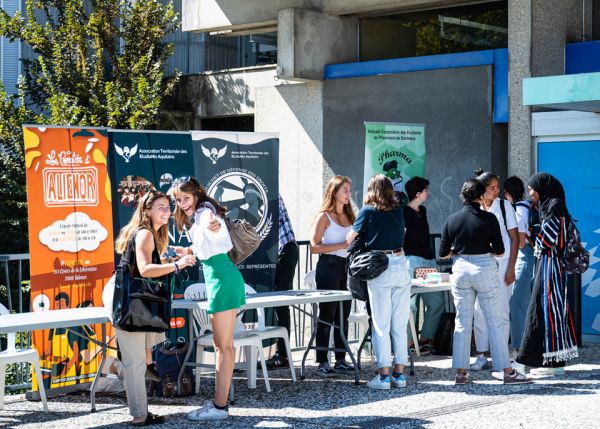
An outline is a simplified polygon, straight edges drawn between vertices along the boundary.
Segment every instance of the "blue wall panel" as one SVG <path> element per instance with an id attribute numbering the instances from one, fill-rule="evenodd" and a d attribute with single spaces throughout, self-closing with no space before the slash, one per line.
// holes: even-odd
<path id="1" fill-rule="evenodd" d="M 600 41 L 588 42 L 567 44 L 565 47 L 565 74 L 574 74 L 596 72 L 600 72 Z"/>

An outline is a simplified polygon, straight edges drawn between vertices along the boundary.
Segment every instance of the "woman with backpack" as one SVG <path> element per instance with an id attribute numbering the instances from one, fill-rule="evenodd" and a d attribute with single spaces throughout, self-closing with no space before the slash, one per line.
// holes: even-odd
<path id="1" fill-rule="evenodd" d="M 515 280 L 510 301 L 510 333 L 512 348 L 511 355 L 515 356 L 521 344 L 525 327 L 525 320 L 531 295 L 535 261 L 533 253 L 534 242 L 530 236 L 530 219 L 535 212 L 530 210 L 531 202 L 524 200 L 524 184 L 520 178 L 513 176 L 504 181 L 504 193 L 506 200 L 512 204 L 516 213 L 519 236 L 519 248 L 515 270 Z M 518 369 L 523 373 L 523 368 Z"/>
<path id="2" fill-rule="evenodd" d="M 536 368 L 531 370 L 531 374 L 537 376 L 562 374 L 567 360 L 578 357 L 578 352 L 573 321 L 567 298 L 567 274 L 561 262 L 564 256 L 568 223 L 572 221 L 566 206 L 565 195 L 562 185 L 555 177 L 546 173 L 537 173 L 528 180 L 528 189 L 532 202 L 538 204 L 541 221 L 541 231 L 535 238 L 534 254 L 537 260 L 532 295 L 528 309 L 524 336 L 516 361 L 521 364 Z"/>

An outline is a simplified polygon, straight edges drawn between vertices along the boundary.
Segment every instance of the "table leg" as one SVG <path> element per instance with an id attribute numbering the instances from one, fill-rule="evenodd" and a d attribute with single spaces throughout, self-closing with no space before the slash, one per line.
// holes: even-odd
<path id="1" fill-rule="evenodd" d="M 311 349 L 311 345 L 315 339 L 316 335 L 318 319 L 317 314 L 317 308 L 316 304 L 312 304 L 313 310 L 311 316 L 313 324 L 313 328 L 312 333 L 303 356 L 301 363 L 300 376 L 301 380 L 305 380 L 305 361 L 307 357 L 309 350 Z"/>
<path id="2" fill-rule="evenodd" d="M 91 386 L 90 392 L 91 402 L 91 413 L 96 412 L 95 393 L 99 379 L 102 375 L 102 371 L 106 360 L 107 350 L 108 345 L 106 342 L 106 324 L 102 324 L 101 332 L 102 338 L 102 345 L 101 360 L 95 376 Z"/>
<path id="3" fill-rule="evenodd" d="M 186 367 L 186 363 L 189 361 L 193 348 L 194 329 L 193 328 L 194 321 L 193 317 L 194 317 L 192 308 L 188 312 L 188 321 L 187 319 L 188 327 L 188 345 L 189 343 L 188 349 L 182 363 L 180 371 L 178 375 L 177 382 L 177 394 L 181 396 L 181 381 Z"/>
<path id="4" fill-rule="evenodd" d="M 343 329 L 344 323 L 344 301 L 339 301 L 339 311 L 340 323 L 338 328 L 340 332 L 340 336 L 354 367 L 355 377 L 355 385 L 359 385 L 359 370 L 358 365 L 351 350 L 349 346 Z"/>

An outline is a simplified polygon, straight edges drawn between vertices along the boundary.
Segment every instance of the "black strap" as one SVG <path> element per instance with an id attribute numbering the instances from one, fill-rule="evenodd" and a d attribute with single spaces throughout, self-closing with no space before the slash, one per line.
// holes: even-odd
<path id="1" fill-rule="evenodd" d="M 503 218 L 504 224 L 506 231 L 508 231 L 506 217 L 506 209 L 504 204 L 506 200 L 500 199 L 500 205 L 501 213 Z"/>

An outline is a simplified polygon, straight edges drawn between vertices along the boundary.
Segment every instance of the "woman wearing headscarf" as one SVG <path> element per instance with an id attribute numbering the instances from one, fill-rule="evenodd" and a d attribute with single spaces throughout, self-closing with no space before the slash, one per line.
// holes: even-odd
<path id="1" fill-rule="evenodd" d="M 536 269 L 532 294 L 528 309 L 525 331 L 516 362 L 535 368 L 531 371 L 532 375 L 557 375 L 563 373 L 566 360 L 578 357 L 578 352 L 573 321 L 567 298 L 567 284 L 566 273 L 560 263 L 566 242 L 565 237 L 566 223 L 571 221 L 566 205 L 564 189 L 559 181 L 548 173 L 535 173 L 528 182 L 528 189 L 532 202 L 538 204 L 541 221 L 541 231 L 535 239 Z"/>

